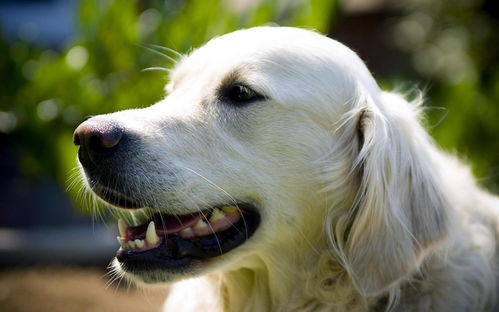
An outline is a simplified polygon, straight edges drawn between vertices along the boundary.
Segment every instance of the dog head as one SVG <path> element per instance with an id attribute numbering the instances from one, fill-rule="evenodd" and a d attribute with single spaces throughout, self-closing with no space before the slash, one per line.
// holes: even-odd
<path id="1" fill-rule="evenodd" d="M 292 28 L 260 27 L 235 32 L 214 39 L 179 61 L 171 74 L 166 98 L 147 108 L 123 111 L 91 118 L 77 128 L 73 139 L 80 146 L 78 157 L 89 188 L 106 203 L 145 216 L 137 225 L 120 222 L 121 244 L 116 263 L 119 268 L 134 278 L 148 283 L 168 282 L 222 268 L 248 266 L 252 258 L 282 251 L 298 253 L 304 239 L 314 243 L 329 236 L 335 254 L 349 273 L 360 292 L 371 294 L 383 289 L 417 266 L 417 260 L 423 250 L 442 235 L 441 197 L 434 196 L 435 185 L 422 180 L 432 175 L 415 168 L 420 164 L 412 143 L 404 141 L 412 135 L 392 125 L 396 118 L 387 113 L 386 99 L 362 62 L 352 51 L 335 41 L 310 31 Z M 382 274 L 389 264 L 395 268 L 390 274 Z M 376 266 L 369 266 L 373 258 Z"/>

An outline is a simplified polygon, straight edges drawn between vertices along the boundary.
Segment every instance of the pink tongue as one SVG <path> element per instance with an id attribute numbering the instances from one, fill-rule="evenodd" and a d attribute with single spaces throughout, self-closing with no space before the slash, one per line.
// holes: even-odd
<path id="1" fill-rule="evenodd" d="M 193 225 L 203 218 L 203 215 L 200 211 L 200 213 L 189 215 L 176 216 L 166 215 L 157 215 L 152 219 L 155 221 L 156 229 L 156 233 L 159 235 L 164 235 L 178 232 L 185 228 L 189 227 Z"/>
<path id="2" fill-rule="evenodd" d="M 176 216 L 160 214 L 155 215 L 151 220 L 153 220 L 155 224 L 156 228 L 156 233 L 159 235 L 164 235 L 178 232 L 185 228 L 189 227 L 195 224 L 199 220 L 203 218 L 203 214 L 204 213 L 200 212 L 195 214 L 189 215 Z M 144 239 L 148 225 L 149 225 L 150 221 L 145 223 L 137 226 L 129 226 L 127 229 L 127 235 L 128 239 Z"/>

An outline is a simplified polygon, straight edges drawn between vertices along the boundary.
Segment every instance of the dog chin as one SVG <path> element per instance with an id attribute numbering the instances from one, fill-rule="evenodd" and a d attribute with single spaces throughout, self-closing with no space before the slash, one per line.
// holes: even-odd
<path id="1" fill-rule="evenodd" d="M 122 277 L 138 285 L 146 287 L 157 285 L 162 285 L 174 283 L 187 278 L 191 278 L 205 274 L 210 269 L 200 266 L 194 266 L 189 270 L 182 273 L 169 271 L 158 267 L 154 268 L 152 267 L 137 271 L 132 271 L 123 264 L 116 258 L 114 258 L 110 266 L 112 272 L 118 276 Z"/>

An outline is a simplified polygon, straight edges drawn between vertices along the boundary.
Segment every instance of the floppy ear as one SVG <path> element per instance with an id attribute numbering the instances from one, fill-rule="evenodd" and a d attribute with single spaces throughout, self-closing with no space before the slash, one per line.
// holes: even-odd
<path id="1" fill-rule="evenodd" d="M 433 159 L 437 154 L 429 136 L 417 120 L 417 107 L 398 96 L 390 94 L 383 94 L 381 105 L 375 105 L 368 99 L 357 112 L 357 141 L 360 147 L 354 157 L 353 170 L 354 177 L 357 181 L 358 189 L 352 209 L 348 214 L 342 237 L 335 236 L 338 243 L 341 239 L 340 247 L 345 268 L 351 277 L 356 288 L 363 296 L 373 296 L 385 290 L 418 268 L 425 254 L 435 242 L 439 241 L 446 233 L 447 222 L 446 211 L 447 203 Z"/>

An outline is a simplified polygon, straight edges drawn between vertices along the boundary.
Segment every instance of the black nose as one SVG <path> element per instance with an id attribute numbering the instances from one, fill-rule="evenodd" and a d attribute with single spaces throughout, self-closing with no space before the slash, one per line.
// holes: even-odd
<path id="1" fill-rule="evenodd" d="M 78 153 L 79 158 L 83 165 L 98 164 L 104 159 L 113 155 L 124 135 L 123 128 L 117 125 L 115 122 L 98 118 L 93 118 L 84 122 L 78 126 L 73 135 L 73 143 L 81 147 Z"/>

